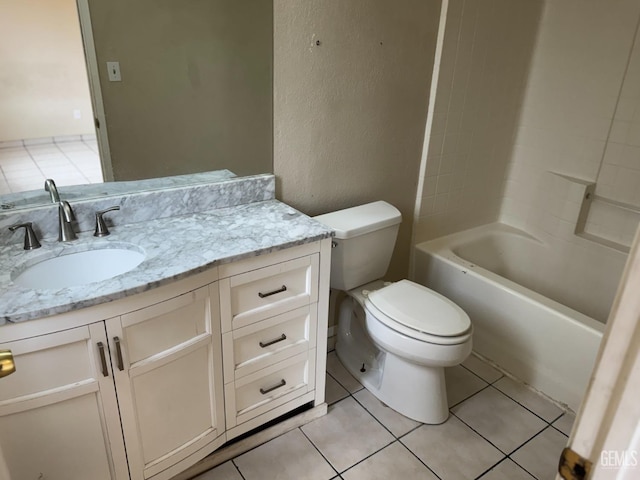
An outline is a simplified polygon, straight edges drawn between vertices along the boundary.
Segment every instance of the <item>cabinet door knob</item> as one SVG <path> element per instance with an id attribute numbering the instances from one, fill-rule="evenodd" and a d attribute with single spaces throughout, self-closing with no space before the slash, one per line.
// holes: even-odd
<path id="1" fill-rule="evenodd" d="M 98 342 L 97 344 L 100 356 L 101 364 L 101 368 L 103 376 L 106 377 L 108 376 L 108 371 L 104 345 L 102 342 Z"/>
<path id="2" fill-rule="evenodd" d="M 259 292 L 258 295 L 261 298 L 265 298 L 275 294 L 281 293 L 286 291 L 287 289 L 286 285 L 282 285 L 282 287 L 276 290 L 271 291 L 266 293 Z"/>
<path id="3" fill-rule="evenodd" d="M 15 372 L 16 370 L 13 354 L 12 354 L 11 350 L 0 350 L 0 378 L 7 376 Z"/>

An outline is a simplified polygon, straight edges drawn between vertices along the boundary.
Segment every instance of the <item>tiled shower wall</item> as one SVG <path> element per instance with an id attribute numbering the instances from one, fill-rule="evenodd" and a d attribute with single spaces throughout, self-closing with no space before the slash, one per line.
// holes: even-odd
<path id="1" fill-rule="evenodd" d="M 538 235 L 571 240 L 575 229 L 581 196 L 569 198 L 566 191 L 555 191 L 549 172 L 554 172 L 593 183 L 602 183 L 601 175 L 609 176 L 611 155 L 619 145 L 611 142 L 618 128 L 613 120 L 617 113 L 616 107 L 627 103 L 619 99 L 640 15 L 640 3 L 635 0 L 617 0 L 613 1 L 587 0 L 577 2 L 569 0 L 546 0 L 540 23 L 538 36 L 532 61 L 501 211 L 500 220 Z M 633 179 L 627 175 L 614 187 L 629 193 L 618 197 L 630 202 L 640 186 L 640 175 Z M 638 90 L 637 81 L 633 82 L 633 90 Z M 602 186 L 598 184 L 597 191 L 603 191 Z"/>
<path id="2" fill-rule="evenodd" d="M 442 3 L 449 8 L 442 11 L 446 18 L 441 57 L 435 64 L 433 84 L 437 81 L 437 88 L 432 93 L 433 110 L 426 134 L 424 171 L 422 176 L 414 225 L 414 239 L 418 242 L 497 220 L 501 206 L 506 169 L 510 160 L 515 132 L 542 4 L 536 0 L 450 0 Z"/>
<path id="3" fill-rule="evenodd" d="M 581 184 L 596 183 L 596 191 L 584 231 L 621 244 L 628 244 L 637 224 L 638 214 L 632 210 L 640 204 L 640 49 L 637 31 L 640 18 L 640 3 L 636 0 L 532 0 L 502 1 L 450 0 L 440 64 L 436 65 L 437 87 L 431 124 L 427 128 L 424 170 L 414 229 L 414 241 L 419 242 L 497 220 L 525 229 L 536 235 L 581 245 L 581 250 L 591 250 L 589 242 L 573 235 L 584 192 Z M 624 204 L 623 210 L 603 201 L 608 198 Z M 570 176 L 579 182 L 568 186 Z"/>
<path id="4" fill-rule="evenodd" d="M 595 197 L 585 229 L 587 233 L 625 245 L 630 244 L 640 219 L 640 34 L 636 31 L 635 41 L 617 105 L 611 130 L 606 146 L 602 165 L 597 178 Z M 607 202 L 603 199 L 609 199 L 619 203 Z"/>

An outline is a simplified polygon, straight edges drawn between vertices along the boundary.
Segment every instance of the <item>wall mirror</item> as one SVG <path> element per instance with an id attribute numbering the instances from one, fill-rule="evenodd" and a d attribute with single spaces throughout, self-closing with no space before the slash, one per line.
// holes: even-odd
<path id="1" fill-rule="evenodd" d="M 272 172 L 273 115 L 272 110 L 273 44 L 273 6 L 270 0 L 141 0 L 134 2 L 123 0 L 28 0 L 21 2 L 0 1 L 0 26 L 5 38 L 0 53 L 6 67 L 0 75 L 0 84 L 8 86 L 0 96 L 0 149 L 0 163 L 3 159 L 2 151 L 15 150 L 22 144 L 35 151 L 39 139 L 48 138 L 61 145 L 66 137 L 90 138 L 96 131 L 100 152 L 105 153 L 104 180 L 120 182 L 184 175 L 183 179 L 203 179 L 189 174 L 216 171 L 221 173 L 204 176 L 207 180 L 228 178 L 230 174 L 241 176 Z M 50 200 L 36 180 L 29 190 L 42 191 L 43 195 L 33 195 L 18 208 Z M 109 62 L 117 62 L 119 79 L 110 79 Z M 75 60 L 66 64 L 61 50 L 74 50 Z M 66 99 L 54 89 L 65 84 L 71 92 Z M 84 82 L 70 74 L 78 69 L 84 73 Z M 106 191 L 110 188 L 106 182 L 99 191 Z M 58 183 L 65 186 L 64 174 Z M 83 40 L 86 53 L 87 68 L 83 52 Z M 99 125 L 94 130 L 94 118 Z"/>

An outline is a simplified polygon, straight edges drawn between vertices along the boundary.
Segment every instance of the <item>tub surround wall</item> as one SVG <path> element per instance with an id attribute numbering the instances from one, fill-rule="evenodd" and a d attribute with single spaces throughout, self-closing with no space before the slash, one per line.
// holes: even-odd
<path id="1" fill-rule="evenodd" d="M 595 197 L 592 202 L 584 230 L 585 232 L 611 241 L 627 247 L 631 245 L 637 226 L 640 222 L 640 35 L 636 29 L 635 41 L 616 108 L 601 167 L 596 182 Z"/>
<path id="2" fill-rule="evenodd" d="M 500 216 L 500 220 L 558 244 L 568 252 L 573 249 L 591 249 L 589 243 L 573 235 L 576 218 L 565 215 L 576 199 L 564 197 L 568 204 L 556 203 L 550 208 L 548 201 L 550 195 L 558 197 L 564 194 L 550 181 L 549 170 L 596 184 L 595 193 L 600 196 L 639 206 L 638 189 L 640 182 L 640 132 L 636 115 L 639 99 L 638 78 L 640 58 L 636 34 L 640 17 L 640 3 L 631 0 L 570 2 L 555 0 L 547 0 L 545 5 L 529 76 Z M 595 198 L 584 231 L 623 244 L 628 243 L 635 229 L 634 216 L 619 211 L 615 214 Z"/>
<path id="3" fill-rule="evenodd" d="M 511 157 L 514 136 L 542 4 L 540 1 L 520 0 L 449 0 L 448 4 L 441 47 L 442 53 L 434 68 L 434 79 L 437 83 L 431 115 L 433 120 L 427 127 L 423 156 L 423 168 L 415 215 L 414 242 L 418 242 L 497 220 L 502 200 L 506 169 Z"/>
<path id="4" fill-rule="evenodd" d="M 120 210 L 109 214 L 108 225 L 125 225 L 196 213 L 233 206 L 271 200 L 275 198 L 275 176 L 268 174 L 249 177 L 244 177 L 197 185 L 187 185 L 182 187 L 123 194 L 118 196 L 75 201 L 69 199 L 77 219 L 77 232 L 92 232 L 95 227 L 95 212 L 116 205 L 121 206 Z M 32 222 L 38 238 L 56 240 L 58 233 L 58 205 L 46 205 L 27 209 L 0 211 L 0 245 L 11 244 L 12 249 L 24 240 L 21 232 L 11 233 L 7 227 L 16 223 Z M 73 188 L 69 188 L 68 193 L 73 194 Z M 130 189 L 134 186 L 129 184 Z"/>
<path id="5" fill-rule="evenodd" d="M 411 224 L 428 101 L 428 96 L 439 17 L 440 0 L 402 0 L 391 3 L 380 0 L 329 1 L 311 0 L 275 0 L 274 5 L 275 35 L 274 70 L 274 169 L 277 179 L 277 198 L 312 216 L 377 200 L 386 200 L 401 211 L 404 219 L 388 276 L 396 280 L 407 275 L 410 248 Z"/>

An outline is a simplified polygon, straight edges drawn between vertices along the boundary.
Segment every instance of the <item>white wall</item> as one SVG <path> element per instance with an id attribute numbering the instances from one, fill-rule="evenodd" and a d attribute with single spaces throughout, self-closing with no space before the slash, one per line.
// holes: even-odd
<path id="1" fill-rule="evenodd" d="M 414 240 L 419 242 L 497 220 L 501 206 L 506 170 L 510 157 L 541 6 L 541 2 L 529 0 L 449 0 L 441 58 L 436 68 L 437 86 L 432 123 L 429 127 L 425 144 L 423 177 L 418 199 Z"/>
<path id="2" fill-rule="evenodd" d="M 74 0 L 0 0 L 0 30 L 2 37 L 0 45 L 0 141 L 8 141 L 69 135 L 90 134 L 94 133 L 92 109 L 76 4 Z M 74 118 L 74 110 L 80 111 L 81 118 Z"/>
<path id="3" fill-rule="evenodd" d="M 493 221 L 500 221 L 526 230 L 552 246 L 551 270 L 557 282 L 568 281 L 569 275 L 582 279 L 574 294 L 598 297 L 601 308 L 596 317 L 605 320 L 625 260 L 624 247 L 629 244 L 640 218 L 640 53 L 637 34 L 640 20 L 640 3 L 636 0 L 586 0 L 578 2 L 567 0 L 523 0 L 514 2 L 450 0 L 435 106 L 424 163 L 423 189 L 419 195 L 415 241 L 421 241 Z M 458 71 L 467 76 L 466 64 L 476 62 L 478 57 L 484 59 L 483 68 L 473 69 L 466 86 L 455 87 Z M 579 219 L 585 205 L 592 206 L 585 220 L 585 234 L 580 234 Z M 521 259 L 532 271 L 546 267 L 534 258 Z M 474 91 L 482 93 L 477 104 L 480 110 L 467 107 Z M 495 40 L 485 50 L 482 32 Z M 586 201 L 588 189 L 595 187 L 595 193 Z M 453 68 L 453 83 L 447 73 Z M 594 270 L 602 275 L 590 275 Z"/>
<path id="4" fill-rule="evenodd" d="M 546 0 L 533 58 L 501 212 L 502 221 L 538 234 L 569 240 L 573 234 L 579 198 L 570 199 L 569 205 L 561 197 L 550 203 L 550 198 L 562 194 L 551 189 L 548 172 L 552 171 L 590 182 L 598 182 L 597 191 L 607 195 L 620 189 L 620 199 L 633 200 L 640 185 L 639 176 L 615 167 L 617 173 L 624 172 L 626 179 L 610 180 L 614 169 L 611 161 L 619 162 L 616 153 L 620 144 L 607 142 L 611 132 L 614 138 L 622 137 L 621 127 L 636 128 L 631 120 L 619 121 L 616 127 L 613 122 L 640 14 L 640 3 L 635 0 L 587 0 L 579 2 L 564 0 Z M 630 83 L 627 96 L 637 96 L 638 74 Z M 629 119 L 628 109 L 624 106 L 623 118 Z M 603 188 L 602 183 L 609 184 L 614 188 Z M 620 106 L 628 101 L 620 99 Z"/>
<path id="5" fill-rule="evenodd" d="M 616 108 L 610 133 L 607 141 L 602 163 L 596 181 L 596 198 L 592 205 L 585 229 L 586 232 L 626 246 L 630 245 L 640 218 L 640 36 L 637 31 L 635 41 Z M 624 204 L 606 203 L 601 199 L 608 199 Z"/>

